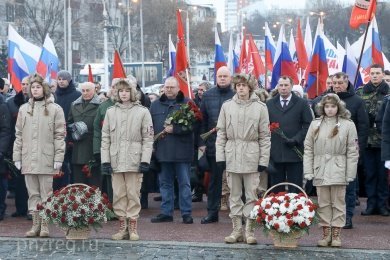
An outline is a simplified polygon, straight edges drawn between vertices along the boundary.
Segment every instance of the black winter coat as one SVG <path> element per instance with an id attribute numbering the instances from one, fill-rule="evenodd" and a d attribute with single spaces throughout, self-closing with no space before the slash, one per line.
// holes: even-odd
<path id="1" fill-rule="evenodd" d="M 64 112 L 64 115 L 66 119 L 68 118 L 71 105 L 75 100 L 81 96 L 81 92 L 78 91 L 73 83 L 71 79 L 67 88 L 62 88 L 58 87 L 55 93 L 56 97 L 56 103 L 60 105 Z"/>
<path id="2" fill-rule="evenodd" d="M 160 162 L 184 162 L 189 163 L 193 161 L 194 151 L 194 137 L 193 130 L 191 129 L 184 131 L 180 126 L 173 124 L 173 134 L 168 134 L 164 137 L 156 141 L 154 145 L 156 158 Z M 155 135 L 165 130 L 164 123 L 168 115 L 174 111 L 179 109 L 181 105 L 187 103 L 190 99 L 185 98 L 183 93 L 180 90 L 176 98 L 173 102 L 168 99 L 164 93 L 159 100 L 157 100 L 151 104 L 150 111 L 152 118 Z"/>
<path id="3" fill-rule="evenodd" d="M 206 91 L 203 95 L 201 105 L 201 111 L 203 115 L 203 118 L 200 130 L 201 134 L 205 133 L 216 127 L 221 108 L 223 103 L 233 97 L 234 93 L 231 87 L 223 88 L 216 86 Z M 206 145 L 206 156 L 215 156 L 215 151 L 216 153 L 215 145 L 217 133 L 213 133 L 206 141 L 204 145 L 201 138 L 199 138 L 199 146 Z"/>
<path id="4" fill-rule="evenodd" d="M 276 96 L 266 102 L 269 114 L 269 119 L 270 123 L 279 123 L 280 128 L 286 136 L 288 138 L 295 140 L 297 143 L 297 148 L 303 153 L 303 145 L 308 129 L 313 118 L 309 105 L 307 101 L 293 94 L 292 95 L 291 99 L 286 108 L 283 109 L 280 102 L 280 96 L 278 93 Z M 275 133 L 271 133 L 271 160 L 276 163 L 291 162 L 301 162 L 302 160 L 292 148 L 288 147 L 282 137 Z"/>
<path id="5" fill-rule="evenodd" d="M 369 120 L 364 100 L 356 94 L 352 84 L 351 85 L 350 81 L 346 92 L 342 92 L 336 93 L 340 98 L 342 100 L 345 102 L 347 110 L 351 113 L 351 119 L 355 124 L 357 130 L 359 146 L 359 151 L 364 151 L 367 145 L 368 134 L 369 128 Z"/>
<path id="6" fill-rule="evenodd" d="M 2 100 L 4 99 L 0 99 L 0 152 L 2 156 L 2 157 L 6 155 L 9 150 L 9 145 L 11 141 L 12 137 L 11 132 L 12 134 L 11 127 L 11 116 L 8 109 L 7 104 Z M 0 161 L 0 175 L 6 172 L 6 164 L 2 161 Z"/>
<path id="7" fill-rule="evenodd" d="M 385 161 L 390 160 L 390 105 L 387 105 L 385 110 L 383 118 L 382 134 L 381 149 L 381 157 L 382 161 Z"/>

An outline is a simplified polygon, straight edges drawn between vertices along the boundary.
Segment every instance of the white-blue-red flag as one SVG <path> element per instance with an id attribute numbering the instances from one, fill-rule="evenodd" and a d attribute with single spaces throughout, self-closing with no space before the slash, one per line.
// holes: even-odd
<path id="1" fill-rule="evenodd" d="M 35 72 L 37 63 L 41 52 L 41 48 L 27 41 L 17 33 L 17 31 L 9 24 L 8 31 L 8 72 L 11 78 L 11 83 L 17 92 L 21 90 L 21 82 L 24 77 Z"/>
<path id="2" fill-rule="evenodd" d="M 307 17 L 307 20 L 305 30 L 304 44 L 306 49 L 307 56 L 308 60 L 311 56 L 312 51 L 313 47 L 313 42 L 312 37 L 310 24 L 309 19 L 309 17 Z"/>
<path id="3" fill-rule="evenodd" d="M 233 34 L 234 33 L 230 32 L 229 41 L 228 52 L 227 63 L 227 67 L 228 67 L 231 74 L 233 75 L 234 73 L 234 49 L 233 38 Z"/>
<path id="4" fill-rule="evenodd" d="M 284 25 L 282 25 L 280 30 L 279 37 L 276 49 L 275 57 L 275 61 L 273 65 L 272 77 L 271 84 L 271 89 L 274 89 L 277 85 L 278 81 L 281 76 L 290 76 L 293 80 L 294 84 L 298 84 L 298 79 L 295 66 L 291 56 L 287 42 L 285 38 Z"/>
<path id="5" fill-rule="evenodd" d="M 367 39 L 365 44 L 361 62 L 361 67 L 366 70 L 373 64 L 379 64 L 383 66 L 384 64 L 382 54 L 382 50 L 376 18 L 374 17 L 368 29 Z"/>
<path id="6" fill-rule="evenodd" d="M 265 24 L 265 65 L 267 70 L 271 71 L 273 70 L 274 58 L 275 58 L 276 46 L 269 28 L 268 25 L 267 21 Z"/>
<path id="7" fill-rule="evenodd" d="M 241 49 L 240 48 L 240 34 L 237 34 L 235 46 L 233 52 L 234 57 L 233 61 L 234 73 L 239 73 L 240 71 L 240 57 L 239 57 Z"/>
<path id="8" fill-rule="evenodd" d="M 324 45 L 322 24 L 319 19 L 316 32 L 313 52 L 310 59 L 306 72 L 307 86 L 306 90 L 309 98 L 314 98 L 318 96 L 326 90 L 326 80 L 328 76 L 328 68 L 326 54 L 325 45 Z"/>
<path id="9" fill-rule="evenodd" d="M 215 54 L 214 73 L 214 80 L 216 85 L 216 75 L 219 68 L 223 66 L 227 66 L 227 65 L 220 39 L 219 37 L 217 28 L 215 28 Z"/>
<path id="10" fill-rule="evenodd" d="M 343 56 L 342 71 L 343 72 L 347 74 L 350 82 L 353 86 L 355 80 L 356 72 L 358 71 L 358 76 L 356 84 L 354 87 L 355 89 L 363 85 L 363 81 L 360 73 L 357 69 L 357 62 L 349 43 L 348 39 L 346 37 L 345 47 L 345 51 Z"/>
<path id="11" fill-rule="evenodd" d="M 37 64 L 36 71 L 49 82 L 50 82 L 51 79 L 56 79 L 59 68 L 58 69 L 59 61 L 58 56 L 53 42 L 49 36 L 49 34 L 47 34 L 44 42 L 39 60 Z"/>
<path id="12" fill-rule="evenodd" d="M 167 77 L 174 76 L 176 60 L 176 49 L 172 41 L 171 36 L 169 33 L 169 69 L 167 73 Z"/>

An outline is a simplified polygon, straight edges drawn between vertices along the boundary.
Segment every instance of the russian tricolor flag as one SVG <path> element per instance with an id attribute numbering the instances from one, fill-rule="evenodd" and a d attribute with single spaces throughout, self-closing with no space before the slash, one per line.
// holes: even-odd
<path id="1" fill-rule="evenodd" d="M 379 64 L 383 66 L 384 64 L 382 54 L 382 49 L 380 41 L 379 32 L 376 20 L 376 18 L 374 17 L 368 29 L 367 40 L 365 44 L 361 62 L 361 68 L 362 66 L 365 70 L 367 69 L 373 64 Z"/>
<path id="2" fill-rule="evenodd" d="M 41 76 L 45 78 L 48 83 L 52 79 L 56 79 L 57 77 L 59 61 L 53 42 L 49 36 L 49 34 L 47 34 L 45 38 L 45 39 L 40 57 L 37 65 L 36 70 Z"/>
<path id="3" fill-rule="evenodd" d="M 326 80 L 328 76 L 328 70 L 326 54 L 323 37 L 323 32 L 322 28 L 323 24 L 322 24 L 319 19 L 316 33 L 313 52 L 310 59 L 306 73 L 307 73 L 307 89 L 306 89 L 309 98 L 315 98 L 326 90 Z"/>
<path id="4" fill-rule="evenodd" d="M 219 68 L 223 66 L 227 66 L 226 61 L 221 43 L 218 33 L 217 26 L 215 29 L 215 55 L 214 74 L 214 80 L 216 85 L 216 75 Z"/>
<path id="5" fill-rule="evenodd" d="M 294 82 L 294 84 L 298 84 L 298 79 L 295 66 L 290 54 L 289 47 L 286 41 L 284 31 L 284 24 L 281 27 L 278 41 L 275 56 L 275 61 L 273 65 L 272 77 L 271 84 L 271 89 L 274 89 L 277 85 L 278 81 L 281 76 L 288 76 L 292 78 Z"/>
<path id="6" fill-rule="evenodd" d="M 352 50 L 348 41 L 348 39 L 346 39 L 345 46 L 345 51 L 343 57 L 343 61 L 342 72 L 346 73 L 348 75 L 349 81 L 353 84 L 355 83 L 354 82 L 357 70 L 357 65 L 358 65 Z M 359 70 L 358 72 L 358 76 L 356 84 L 354 87 L 355 89 L 363 85 L 363 81 Z"/>
<path id="7" fill-rule="evenodd" d="M 8 31 L 8 72 L 11 77 L 11 83 L 17 92 L 21 90 L 21 82 L 23 78 L 35 72 L 37 63 L 41 52 L 41 48 L 27 41 L 17 33 L 17 31 L 9 24 Z"/>
<path id="8" fill-rule="evenodd" d="M 171 36 L 169 33 L 169 69 L 167 73 L 167 77 L 174 76 L 176 60 L 176 49 L 172 41 Z"/>
<path id="9" fill-rule="evenodd" d="M 267 70 L 271 71 L 273 70 L 274 58 L 275 58 L 276 46 L 269 28 L 268 25 L 267 21 L 265 24 L 265 65 L 267 69 Z"/>

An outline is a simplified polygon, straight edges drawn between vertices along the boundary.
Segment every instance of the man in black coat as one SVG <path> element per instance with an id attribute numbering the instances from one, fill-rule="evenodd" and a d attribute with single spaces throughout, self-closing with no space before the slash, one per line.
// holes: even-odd
<path id="1" fill-rule="evenodd" d="M 283 137 L 274 131 L 271 132 L 271 159 L 275 172 L 271 175 L 271 185 L 275 185 L 287 181 L 295 184 L 301 187 L 303 183 L 303 160 L 302 156 L 303 152 L 303 143 L 310 124 L 313 119 L 312 113 L 307 101 L 297 96 L 292 92 L 293 82 L 291 78 L 287 76 L 281 76 L 278 82 L 278 94 L 274 97 L 266 102 L 269 114 L 270 123 L 279 123 L 279 127 L 285 136 Z M 280 186 L 272 190 L 275 192 L 284 191 L 284 186 Z M 299 193 L 298 189 L 289 187 L 289 191 Z M 300 151 L 301 155 L 297 154 L 296 148 Z"/>
<path id="2" fill-rule="evenodd" d="M 55 93 L 56 99 L 56 103 L 63 109 L 66 120 L 68 117 L 71 106 L 72 103 L 81 96 L 81 92 L 77 90 L 73 82 L 71 74 L 68 71 L 62 70 L 57 73 L 57 81 L 58 85 L 57 89 Z M 62 168 L 63 173 L 64 173 L 63 177 L 54 179 L 53 182 L 53 190 L 59 189 L 73 182 L 72 177 L 70 164 L 72 156 L 72 148 L 69 142 L 67 142 L 66 151 Z"/>
<path id="3" fill-rule="evenodd" d="M 3 99 L 0 99 L 0 221 L 4 219 L 5 212 L 6 208 L 6 203 L 5 203 L 8 185 L 7 174 L 8 171 L 5 162 L 4 162 L 6 154 L 9 148 L 9 144 L 11 140 L 11 117 L 7 106 Z M 0 88 L 2 83 L 4 85 L 4 81 L 0 83 Z"/>
<path id="4" fill-rule="evenodd" d="M 355 93 L 353 85 L 349 82 L 348 75 L 342 72 L 338 72 L 333 77 L 333 85 L 332 92 L 336 93 L 345 103 L 348 110 L 351 114 L 351 119 L 354 123 L 356 127 L 358 135 L 359 151 L 359 164 L 361 164 L 363 157 L 363 153 L 367 144 L 369 124 L 369 121 L 366 109 L 364 100 Z M 346 224 L 343 229 L 350 229 L 353 227 L 352 223 L 352 219 L 354 211 L 356 204 L 356 191 L 358 187 L 358 176 L 356 179 L 348 184 L 346 191 Z"/>
<path id="5" fill-rule="evenodd" d="M 225 66 L 219 68 L 216 78 L 217 80 L 217 86 L 210 89 L 206 92 L 203 95 L 201 106 L 201 111 L 203 115 L 203 118 L 201 126 L 201 133 L 205 133 L 216 127 L 221 107 L 225 101 L 231 99 L 234 95 L 231 85 L 231 75 L 229 69 Z M 216 156 L 215 143 L 217 134 L 215 132 L 208 138 L 204 145 L 201 139 L 198 141 L 200 142 L 199 149 L 206 153 L 208 163 L 211 170 L 208 191 L 208 196 L 207 207 L 208 215 L 201 220 L 201 224 L 206 224 L 216 222 L 218 221 L 218 217 L 219 205 L 221 200 L 223 171 L 225 170 L 223 165 L 217 165 L 216 160 Z"/>
<path id="6" fill-rule="evenodd" d="M 189 177 L 191 164 L 193 160 L 194 150 L 194 140 L 193 129 L 189 127 L 185 129 L 180 125 L 174 123 L 168 124 L 166 122 L 167 117 L 173 112 L 180 109 L 181 105 L 188 103 L 189 99 L 185 98 L 183 93 L 180 90 L 178 81 L 173 76 L 166 79 L 164 86 L 164 93 L 159 100 L 154 101 L 151 105 L 150 110 L 153 122 L 153 126 L 155 134 L 165 131 L 164 136 L 155 141 L 155 154 L 157 159 L 161 165 L 161 171 L 159 176 L 160 184 L 160 191 L 162 199 L 161 206 L 161 213 L 151 219 L 151 223 L 169 222 L 173 222 L 174 200 L 174 179 L 177 178 L 179 191 L 179 202 L 183 223 L 188 224 L 193 224 L 192 211 L 191 190 Z"/>
<path id="7" fill-rule="evenodd" d="M 9 147 L 9 152 L 10 158 L 12 157 L 13 145 L 15 138 L 15 127 L 19 109 L 24 103 L 28 102 L 29 96 L 29 76 L 23 78 L 21 84 L 23 89 L 14 96 L 7 100 L 7 104 L 9 111 L 11 115 L 11 124 L 12 138 Z M 25 180 L 23 175 L 18 176 L 12 176 L 10 182 L 13 182 L 15 189 L 15 202 L 16 212 L 12 213 L 12 217 L 26 216 L 28 213 L 28 207 L 27 203 L 28 199 L 28 195 Z M 30 220 L 30 213 L 28 217 Z"/>

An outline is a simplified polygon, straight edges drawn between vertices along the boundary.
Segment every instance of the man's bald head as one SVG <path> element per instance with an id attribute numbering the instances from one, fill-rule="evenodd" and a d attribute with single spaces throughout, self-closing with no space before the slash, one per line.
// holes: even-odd
<path id="1" fill-rule="evenodd" d="M 91 82 L 86 82 L 81 84 L 80 83 L 80 87 L 82 94 L 82 98 L 85 100 L 91 100 L 93 97 L 95 93 L 95 84 Z"/>
<path id="2" fill-rule="evenodd" d="M 230 87 L 232 77 L 230 71 L 227 66 L 223 66 L 219 68 L 216 75 L 217 86 L 218 86 L 222 88 Z"/>

